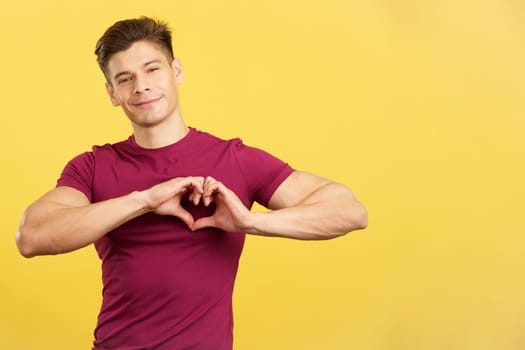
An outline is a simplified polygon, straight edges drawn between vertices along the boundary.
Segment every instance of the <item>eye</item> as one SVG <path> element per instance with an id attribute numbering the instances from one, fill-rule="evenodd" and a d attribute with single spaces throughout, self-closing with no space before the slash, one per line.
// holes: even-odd
<path id="1" fill-rule="evenodd" d="M 124 84 L 130 81 L 131 81 L 132 78 L 130 76 L 127 76 L 123 77 L 117 80 L 117 82 L 119 85 Z"/>
<path id="2" fill-rule="evenodd" d="M 148 70 L 148 72 L 153 72 L 159 70 L 159 67 L 150 67 Z"/>

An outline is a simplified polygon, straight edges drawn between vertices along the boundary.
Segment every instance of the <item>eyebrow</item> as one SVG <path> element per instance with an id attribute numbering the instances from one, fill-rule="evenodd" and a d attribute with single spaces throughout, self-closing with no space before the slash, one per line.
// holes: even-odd
<path id="1" fill-rule="evenodd" d="M 116 80 L 121 76 L 128 74 L 131 74 L 131 72 L 127 71 L 123 71 L 121 72 L 120 72 L 115 75 L 114 75 L 113 79 Z M 161 63 L 161 60 L 159 59 L 156 59 L 149 61 L 143 64 L 143 67 L 145 67 L 151 64 L 156 63 Z"/>

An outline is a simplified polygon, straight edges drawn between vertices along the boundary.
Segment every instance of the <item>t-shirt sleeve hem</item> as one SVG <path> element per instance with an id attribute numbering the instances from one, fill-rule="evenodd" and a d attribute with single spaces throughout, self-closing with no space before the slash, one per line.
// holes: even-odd
<path id="1" fill-rule="evenodd" d="M 67 186 L 80 191 L 92 202 L 93 197 L 92 194 L 92 188 L 94 173 L 94 156 L 92 152 L 85 152 L 72 159 L 65 167 L 60 177 L 57 181 L 56 187 L 63 186 Z"/>
<path id="2" fill-rule="evenodd" d="M 284 164 L 281 170 L 276 175 L 273 181 L 266 187 L 264 192 L 260 194 L 260 199 L 259 204 L 263 205 L 263 206 L 267 207 L 270 200 L 275 192 L 278 188 L 294 171 L 292 167 L 287 164 Z"/>
<path id="3" fill-rule="evenodd" d="M 61 187 L 69 187 L 74 189 L 77 190 L 82 193 L 87 197 L 90 202 L 92 202 L 91 193 L 88 191 L 86 191 L 85 187 L 80 185 L 74 181 L 60 180 L 57 183 L 56 188 Z"/>

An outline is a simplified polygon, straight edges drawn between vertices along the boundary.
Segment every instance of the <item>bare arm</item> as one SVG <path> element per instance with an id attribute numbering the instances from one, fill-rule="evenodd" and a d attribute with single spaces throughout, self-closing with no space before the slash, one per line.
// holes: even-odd
<path id="1" fill-rule="evenodd" d="M 58 187 L 47 193 L 27 208 L 23 216 L 17 235 L 17 245 L 21 254 L 26 257 L 32 257 L 37 255 L 56 254 L 68 252 L 81 248 L 92 243 L 113 229 L 130 220 L 147 212 L 152 211 L 162 215 L 173 215 L 179 217 L 191 227 L 193 219 L 189 213 L 181 207 L 180 200 L 183 194 L 190 192 L 194 202 L 198 203 L 202 192 L 202 178 L 194 177 L 173 179 L 157 185 L 147 190 L 134 192 L 124 196 L 92 204 L 83 193 L 70 187 Z"/>
<path id="2" fill-rule="evenodd" d="M 366 209 L 358 202 L 349 188 L 341 184 L 330 181 L 308 173 L 296 171 L 289 176 L 275 192 L 268 205 L 272 211 L 265 213 L 256 213 L 253 227 L 256 234 L 271 235 L 277 233 L 291 238 L 306 239 L 328 239 L 340 236 L 355 230 L 366 228 L 368 221 Z"/>
<path id="3" fill-rule="evenodd" d="M 217 206 L 214 216 L 197 220 L 194 225 L 193 230 L 208 226 L 216 227 L 229 231 L 242 231 L 253 234 L 267 236 L 275 236 L 308 240 L 333 238 L 351 231 L 365 228 L 368 223 L 367 211 L 355 198 L 351 190 L 345 186 L 308 173 L 296 171 L 289 176 L 279 187 L 273 195 L 268 206 L 272 211 L 265 213 L 252 213 L 245 208 L 232 191 L 213 179 L 207 178 L 204 184 L 204 192 L 203 196 L 205 203 L 213 200 Z"/>

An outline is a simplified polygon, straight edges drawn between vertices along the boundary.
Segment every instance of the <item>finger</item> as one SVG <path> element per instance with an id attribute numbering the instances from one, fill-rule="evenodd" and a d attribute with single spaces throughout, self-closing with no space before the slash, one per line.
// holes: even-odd
<path id="1" fill-rule="evenodd" d="M 204 205 L 207 206 L 213 201 L 213 197 L 215 193 L 219 191 L 220 183 L 218 181 L 211 177 L 207 177 L 205 181 L 204 182 L 204 188 L 203 186 L 204 191 L 202 196 L 203 196 Z"/>
<path id="2" fill-rule="evenodd" d="M 196 206 L 200 201 L 202 196 L 204 177 L 195 177 L 191 176 L 183 179 L 182 187 L 181 189 L 183 193 L 189 193 L 188 199 Z"/>
<path id="3" fill-rule="evenodd" d="M 212 186 L 216 185 L 218 182 L 217 180 L 210 176 L 209 176 L 204 180 L 203 185 L 204 194 L 207 195 L 211 194 L 212 192 Z"/>
<path id="4" fill-rule="evenodd" d="M 203 195 L 199 192 L 195 192 L 195 191 L 191 193 L 190 197 L 190 201 L 192 201 L 194 205 L 198 205 L 201 200 L 202 196 Z"/>
<path id="5" fill-rule="evenodd" d="M 199 188 L 193 187 L 192 188 L 188 190 L 191 191 L 188 198 L 194 205 L 198 205 L 202 197 L 202 192 Z"/>
<path id="6" fill-rule="evenodd" d="M 192 188 L 191 199 L 194 205 L 198 205 L 202 197 L 202 194 L 204 190 L 203 188 L 204 186 L 204 178 L 202 177 L 192 177 L 193 182 L 192 183 L 194 184 Z"/>
<path id="7" fill-rule="evenodd" d="M 190 225 L 191 230 L 194 231 L 204 228 L 209 227 L 216 227 L 215 220 L 212 215 L 211 217 L 207 217 L 201 218 L 195 221 L 191 227 Z"/>
<path id="8" fill-rule="evenodd" d="M 192 192 L 201 193 L 203 192 L 204 180 L 204 178 L 202 177 L 198 177 L 192 176 L 187 178 L 187 185 L 191 188 Z"/>
<path id="9" fill-rule="evenodd" d="M 180 219 L 191 229 L 194 224 L 194 220 L 192 215 L 187 211 L 183 208 L 181 206 L 174 215 L 176 217 Z"/>

